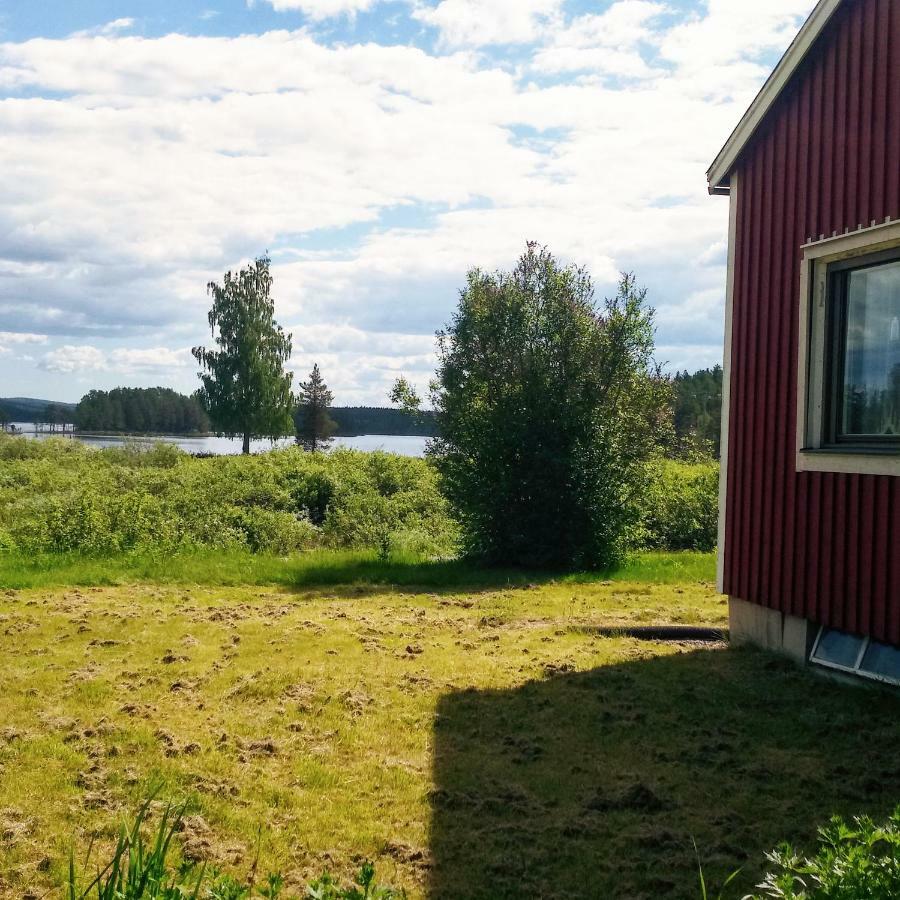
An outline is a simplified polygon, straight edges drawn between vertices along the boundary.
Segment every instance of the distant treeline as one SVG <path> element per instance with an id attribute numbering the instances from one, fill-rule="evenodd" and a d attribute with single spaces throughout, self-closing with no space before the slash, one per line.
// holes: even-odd
<path id="1" fill-rule="evenodd" d="M 331 407 L 328 413 L 338 426 L 335 434 L 345 436 L 366 434 L 436 436 L 436 424 L 433 412 L 423 411 L 418 417 L 399 409 L 374 407 Z"/>
<path id="2" fill-rule="evenodd" d="M 723 371 L 721 366 L 716 365 L 711 369 L 700 370 L 694 373 L 682 372 L 676 374 L 673 380 L 675 392 L 674 422 L 676 433 L 682 446 L 693 443 L 696 448 L 702 450 L 709 449 L 717 459 L 720 452 L 720 442 Z"/>
<path id="3" fill-rule="evenodd" d="M 0 423 L 16 421 L 53 424 L 74 423 L 79 430 L 92 432 L 125 433 L 190 434 L 212 431 L 208 417 L 196 399 L 166 388 L 117 388 L 110 391 L 92 390 L 77 405 L 27 398 L 0 399 Z M 436 432 L 433 412 L 425 411 L 416 417 L 400 409 L 371 407 L 333 407 L 328 411 L 337 425 L 336 435 L 347 436 L 366 434 L 434 436 Z"/>
<path id="4" fill-rule="evenodd" d="M 111 391 L 91 391 L 76 405 L 26 398 L 0 399 L 0 421 L 41 422 L 74 422 L 81 431 L 188 434 L 211 431 L 208 418 L 196 399 L 165 388 L 118 388 Z M 693 373 L 679 372 L 673 378 L 675 393 L 674 423 L 680 446 L 719 454 L 723 368 L 716 366 Z M 336 435 L 343 436 L 366 434 L 433 436 L 437 433 L 434 413 L 426 411 L 415 417 L 400 409 L 373 407 L 332 407 L 328 412 L 337 425 Z"/>
<path id="5" fill-rule="evenodd" d="M 0 398 L 0 423 L 12 422 L 35 423 L 33 422 L 58 424 L 74 422 L 75 404 L 65 403 L 56 403 L 39 399 L 15 397 L 17 398 Z"/>
<path id="6" fill-rule="evenodd" d="M 205 433 L 210 430 L 209 419 L 195 398 L 182 395 L 171 389 L 157 387 L 153 388 L 116 388 L 110 391 L 93 390 L 82 398 L 75 411 L 75 422 L 80 431 L 139 433 L 177 434 Z"/>
<path id="7" fill-rule="evenodd" d="M 111 391 L 93 390 L 82 399 L 75 410 L 75 420 L 78 430 L 133 433 L 186 434 L 207 432 L 213 429 L 206 414 L 196 399 L 165 388 L 118 388 Z M 435 432 L 433 415 L 429 413 L 414 417 L 404 411 L 390 408 L 356 407 L 333 407 L 328 411 L 338 427 L 335 434 L 344 436 L 364 434 L 432 436 Z"/>

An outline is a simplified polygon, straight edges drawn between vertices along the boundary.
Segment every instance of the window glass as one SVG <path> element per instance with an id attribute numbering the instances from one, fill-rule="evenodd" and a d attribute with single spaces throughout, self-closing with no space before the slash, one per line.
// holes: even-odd
<path id="1" fill-rule="evenodd" d="M 881 437 L 900 435 L 900 260 L 848 272 L 845 340 L 838 431 L 840 436 Z"/>
<path id="2" fill-rule="evenodd" d="M 821 635 L 813 659 L 817 661 L 829 663 L 853 669 L 865 639 L 835 630 L 824 630 Z"/>
<path id="3" fill-rule="evenodd" d="M 861 668 L 869 672 L 900 681 L 900 649 L 884 644 L 873 642 L 869 646 L 862 661 Z"/>

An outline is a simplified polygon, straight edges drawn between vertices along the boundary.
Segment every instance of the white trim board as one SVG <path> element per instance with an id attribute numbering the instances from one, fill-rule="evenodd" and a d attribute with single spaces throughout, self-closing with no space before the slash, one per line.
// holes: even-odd
<path id="1" fill-rule="evenodd" d="M 794 73 L 806 57 L 813 44 L 844 0 L 820 0 L 729 138 L 707 172 L 708 187 L 710 194 L 727 194 L 729 190 L 728 179 L 738 158 L 775 102 L 791 79 Z"/>
<path id="2" fill-rule="evenodd" d="M 716 580 L 718 592 L 724 593 L 724 566 L 726 535 L 727 491 L 731 381 L 731 366 L 736 246 L 739 195 L 738 186 L 738 173 L 732 173 L 730 179 L 729 220 L 724 341 L 720 443 L 720 465 L 718 511 L 717 560 Z"/>
<path id="3" fill-rule="evenodd" d="M 808 243 L 801 248 L 798 346 L 796 448 L 796 470 L 900 476 L 900 456 L 895 453 L 848 453 L 821 448 L 824 387 L 824 316 L 815 311 L 824 309 L 826 298 L 826 272 L 829 263 L 900 247 L 900 222 L 889 221 Z"/>

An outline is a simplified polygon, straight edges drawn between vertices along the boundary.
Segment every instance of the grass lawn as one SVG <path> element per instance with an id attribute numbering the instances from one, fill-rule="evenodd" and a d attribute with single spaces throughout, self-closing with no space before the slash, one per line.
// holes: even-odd
<path id="1" fill-rule="evenodd" d="M 459 567 L 380 566 L 370 558 L 285 564 L 259 562 L 253 585 L 233 586 L 239 568 L 203 571 L 206 584 L 192 584 L 184 561 L 159 562 L 158 584 L 131 580 L 149 573 L 136 564 L 80 570 L 82 583 L 122 582 L 108 586 L 56 587 L 79 566 L 0 562 L 0 584 L 32 585 L 0 591 L 0 897 L 42 896 L 62 884 L 71 846 L 81 856 L 95 834 L 104 845 L 152 787 L 162 783 L 162 798 L 189 798 L 195 806 L 182 835 L 181 851 L 246 875 L 259 846 L 261 870 L 280 868 L 295 886 L 327 869 L 346 877 L 362 857 L 376 860 L 380 879 L 405 887 L 413 898 L 698 897 L 693 839 L 714 882 L 741 865 L 736 898 L 760 879 L 764 852 L 785 837 L 809 844 L 816 827 L 832 813 L 888 812 L 900 797 L 900 702 L 891 695 L 815 680 L 764 654 L 709 645 L 642 642 L 594 635 L 582 625 L 677 622 L 724 625 L 727 608 L 708 580 L 711 558 L 647 557 L 617 576 L 532 580 L 501 573 L 466 573 Z"/>

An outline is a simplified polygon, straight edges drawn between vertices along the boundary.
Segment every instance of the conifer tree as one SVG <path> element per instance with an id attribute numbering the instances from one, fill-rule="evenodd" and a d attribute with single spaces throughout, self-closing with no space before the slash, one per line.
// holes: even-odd
<path id="1" fill-rule="evenodd" d="M 295 414 L 296 440 L 298 444 L 313 452 L 328 445 L 337 426 L 328 411 L 333 401 L 333 395 L 321 375 L 318 365 L 314 364 L 308 380 L 300 383 Z"/>

